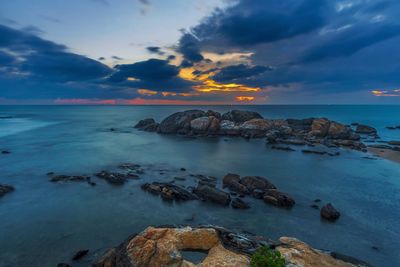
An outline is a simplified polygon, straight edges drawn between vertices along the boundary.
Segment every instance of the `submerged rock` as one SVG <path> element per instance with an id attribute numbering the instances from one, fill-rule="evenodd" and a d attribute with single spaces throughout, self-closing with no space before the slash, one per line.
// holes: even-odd
<path id="1" fill-rule="evenodd" d="M 272 204 L 276 206 L 291 208 L 295 204 L 295 200 L 286 194 L 278 191 L 276 190 L 267 190 L 264 195 L 263 198 L 265 202 Z"/>
<path id="2" fill-rule="evenodd" d="M 50 181 L 53 182 L 66 182 L 71 181 L 82 182 L 86 182 L 90 181 L 90 176 L 84 175 L 58 175 L 50 174 L 51 178 Z"/>
<path id="3" fill-rule="evenodd" d="M 244 176 L 240 181 L 241 184 L 245 185 L 248 189 L 248 190 L 252 191 L 256 189 L 262 190 L 275 189 L 276 189 L 276 186 L 274 185 L 269 181 L 266 178 L 258 176 Z"/>
<path id="4" fill-rule="evenodd" d="M 8 150 L 3 150 L 2 149 L 1 154 L 9 154 L 12 153 Z"/>
<path id="5" fill-rule="evenodd" d="M 244 185 L 240 183 L 240 176 L 236 174 L 234 174 L 228 173 L 223 179 L 223 187 L 227 187 L 231 190 L 240 193 L 245 194 L 249 193 L 249 192 L 248 188 Z"/>
<path id="6" fill-rule="evenodd" d="M 197 195 L 200 198 L 204 200 L 213 202 L 219 204 L 225 205 L 229 205 L 230 201 L 231 201 L 230 196 L 229 194 L 217 188 L 206 185 L 199 185 L 194 189 L 193 193 Z"/>
<path id="7" fill-rule="evenodd" d="M 72 259 L 72 260 L 77 261 L 79 260 L 88 254 L 89 250 L 81 250 L 77 252 L 76 252 Z"/>
<path id="8" fill-rule="evenodd" d="M 115 172 L 111 172 L 103 170 L 103 171 L 100 172 L 95 174 L 97 177 L 106 180 L 108 183 L 116 185 L 121 185 L 125 183 L 128 179 L 138 179 L 139 177 L 138 175 L 130 172 L 126 174 Z"/>
<path id="9" fill-rule="evenodd" d="M 359 134 L 376 134 L 377 132 L 378 131 L 374 128 L 370 126 L 359 124 L 358 124 L 356 128 L 355 132 Z"/>
<path id="10" fill-rule="evenodd" d="M 240 209 L 249 209 L 250 207 L 250 205 L 241 199 L 239 198 L 234 198 L 231 203 L 231 205 L 233 208 Z"/>
<path id="11" fill-rule="evenodd" d="M 337 220 L 340 216 L 340 212 L 336 210 L 332 204 L 330 203 L 328 203 L 321 208 L 321 212 L 320 213 L 321 217 L 327 220 L 333 221 Z"/>
<path id="12" fill-rule="evenodd" d="M 142 189 L 154 194 L 161 195 L 162 198 L 168 200 L 180 200 L 184 201 L 189 200 L 193 200 L 197 199 L 197 196 L 185 189 L 179 186 L 175 185 L 171 183 L 164 183 L 154 182 L 152 183 L 146 183 L 141 186 Z"/>
<path id="13" fill-rule="evenodd" d="M 11 192 L 15 190 L 15 188 L 13 186 L 5 184 L 0 184 L 0 197 L 4 196 L 6 194 Z"/>

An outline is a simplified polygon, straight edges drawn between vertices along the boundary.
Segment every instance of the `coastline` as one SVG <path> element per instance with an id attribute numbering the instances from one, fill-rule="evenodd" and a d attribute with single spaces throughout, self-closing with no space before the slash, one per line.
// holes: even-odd
<path id="1" fill-rule="evenodd" d="M 389 160 L 393 162 L 400 163 L 400 153 L 399 151 L 395 151 L 390 149 L 386 149 L 369 147 L 368 150 L 368 152 L 372 153 L 373 155 L 378 156 L 385 159 Z"/>

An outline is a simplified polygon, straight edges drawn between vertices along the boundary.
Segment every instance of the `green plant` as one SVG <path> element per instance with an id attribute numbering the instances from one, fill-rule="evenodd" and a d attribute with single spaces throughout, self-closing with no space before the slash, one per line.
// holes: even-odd
<path id="1" fill-rule="evenodd" d="M 266 246 L 262 246 L 252 255 L 250 265 L 252 267 L 285 267 L 285 260 L 284 258 L 279 251 L 273 250 L 271 249 Z"/>

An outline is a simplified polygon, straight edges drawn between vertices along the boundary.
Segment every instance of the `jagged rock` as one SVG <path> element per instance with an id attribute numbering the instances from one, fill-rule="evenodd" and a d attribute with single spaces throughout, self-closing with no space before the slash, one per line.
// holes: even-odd
<path id="1" fill-rule="evenodd" d="M 328 136 L 333 139 L 348 139 L 352 133 L 351 128 L 345 125 L 335 122 L 332 121 L 330 124 L 328 132 Z"/>
<path id="2" fill-rule="evenodd" d="M 214 116 L 209 116 L 210 122 L 210 124 L 208 128 L 208 133 L 210 134 L 214 134 L 218 133 L 218 132 L 220 129 L 220 122 L 219 118 L 218 118 Z"/>
<path id="3" fill-rule="evenodd" d="M 252 119 L 262 119 L 262 117 L 259 113 L 250 111 L 234 110 L 228 112 L 223 114 L 221 118 L 223 120 L 227 120 L 232 121 L 236 123 L 242 123 L 248 121 Z"/>
<path id="4" fill-rule="evenodd" d="M 203 117 L 201 117 L 194 119 L 190 122 L 190 126 L 193 131 L 198 132 L 206 132 L 210 124 L 210 118 L 207 116 Z"/>
<path id="5" fill-rule="evenodd" d="M 321 217 L 328 220 L 333 221 L 337 220 L 340 216 L 340 212 L 335 209 L 331 203 L 329 203 L 327 204 L 321 208 L 321 212 L 320 213 Z"/>
<path id="6" fill-rule="evenodd" d="M 194 189 L 193 193 L 197 195 L 199 197 L 204 200 L 213 202 L 219 204 L 225 205 L 229 205 L 230 201 L 231 201 L 230 196 L 229 194 L 217 188 L 206 185 L 199 185 Z"/>
<path id="7" fill-rule="evenodd" d="M 49 180 L 52 182 L 64 182 L 73 181 L 82 182 L 86 182 L 90 181 L 90 176 L 84 175 L 52 175 L 51 179 Z"/>
<path id="8" fill-rule="evenodd" d="M 275 189 L 276 189 L 276 186 L 274 185 L 265 178 L 264 177 L 256 176 L 245 176 L 247 177 L 243 177 L 240 181 L 241 184 L 245 185 L 248 189 L 248 190 L 252 191 L 256 189 L 262 190 Z"/>
<path id="9" fill-rule="evenodd" d="M 217 118 L 219 121 L 221 118 L 221 114 L 218 112 L 212 110 L 208 110 L 206 113 L 207 116 L 212 117 L 210 116 Z"/>
<path id="10" fill-rule="evenodd" d="M 195 119 L 197 118 L 206 116 L 206 112 L 199 110 L 187 110 L 189 111 L 178 112 L 171 115 L 166 118 L 160 123 L 159 128 L 159 132 L 165 134 L 179 133 L 177 131 L 181 131 L 181 133 L 188 132 L 190 129 L 190 122 Z"/>
<path id="11" fill-rule="evenodd" d="M 265 202 L 272 204 L 276 206 L 284 207 L 288 207 L 288 208 L 292 207 L 295 203 L 294 199 L 287 195 L 287 194 L 280 192 L 276 190 L 266 190 L 263 198 Z"/>
<path id="12" fill-rule="evenodd" d="M 324 118 L 317 118 L 319 119 L 314 119 L 311 126 L 311 134 L 314 136 L 321 137 L 325 137 L 328 133 L 330 126 L 330 122 L 328 119 Z"/>
<path id="13" fill-rule="evenodd" d="M 141 129 L 149 125 L 156 123 L 154 119 L 152 118 L 149 118 L 141 120 L 134 126 L 134 128 L 138 128 Z"/>
<path id="14" fill-rule="evenodd" d="M 77 252 L 76 252 L 72 259 L 72 260 L 77 261 L 79 260 L 88 254 L 89 250 L 81 250 Z"/>
<path id="15" fill-rule="evenodd" d="M 5 184 L 0 184 L 0 197 L 4 196 L 6 194 L 11 192 L 15 190 L 13 186 Z"/>
<path id="16" fill-rule="evenodd" d="M 234 174 L 228 173 L 223 179 L 223 186 L 226 187 L 227 187 L 231 190 L 239 193 L 246 194 L 249 192 L 248 188 L 244 185 L 240 183 L 240 176 L 236 174 Z"/>
<path id="17" fill-rule="evenodd" d="M 361 134 L 376 134 L 377 132 L 378 131 L 374 128 L 370 126 L 359 124 L 358 126 L 357 124 L 356 131 L 354 132 Z"/>
<path id="18" fill-rule="evenodd" d="M 103 171 L 100 172 L 95 174 L 98 178 L 104 179 L 108 182 L 115 185 L 121 185 L 125 183 L 128 179 L 137 179 L 140 177 L 139 176 L 135 174 L 130 172 L 127 174 L 119 173 L 115 172 L 111 172 L 103 170 Z"/>
<path id="19" fill-rule="evenodd" d="M 282 237 L 279 239 L 282 245 L 278 245 L 276 248 L 285 258 L 288 265 L 286 266 L 297 266 L 318 267 L 322 266 L 337 267 L 355 267 L 356 265 L 349 263 L 336 259 L 329 255 L 319 250 L 314 249 L 307 244 L 295 238 L 287 237 Z"/>
<path id="20" fill-rule="evenodd" d="M 219 131 L 221 135 L 236 136 L 240 135 L 240 131 L 239 126 L 236 126 L 234 122 L 227 120 L 222 120 L 220 123 L 220 131 Z"/>
<path id="21" fill-rule="evenodd" d="M 166 183 L 154 182 L 152 183 L 146 183 L 141 186 L 142 189 L 154 194 L 161 195 L 162 198 L 168 200 L 181 200 L 185 201 L 190 200 L 194 200 L 198 198 L 193 194 L 180 186 L 174 185 L 171 183 Z"/>
<path id="22" fill-rule="evenodd" d="M 246 209 L 250 208 L 250 205 L 242 200 L 243 199 L 238 198 L 234 198 L 231 203 L 231 205 L 233 208 L 240 209 Z"/>

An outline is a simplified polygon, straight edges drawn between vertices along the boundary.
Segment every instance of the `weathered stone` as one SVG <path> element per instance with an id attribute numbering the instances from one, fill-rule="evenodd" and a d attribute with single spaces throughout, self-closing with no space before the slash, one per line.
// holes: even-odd
<path id="1" fill-rule="evenodd" d="M 264 197 L 265 191 L 258 189 L 256 189 L 252 191 L 251 194 L 254 198 L 261 199 L 265 198 Z"/>
<path id="2" fill-rule="evenodd" d="M 212 117 L 210 116 L 217 118 L 219 121 L 221 118 L 221 114 L 218 112 L 212 110 L 208 110 L 206 113 L 207 116 Z"/>
<path id="3" fill-rule="evenodd" d="M 231 206 L 236 209 L 249 209 L 250 207 L 250 205 L 241 199 L 239 198 L 234 198 L 231 203 Z"/>
<path id="4" fill-rule="evenodd" d="M 6 194 L 11 192 L 15 190 L 13 186 L 5 184 L 0 184 L 0 197 L 4 196 Z"/>
<path id="5" fill-rule="evenodd" d="M 262 117 L 259 113 L 251 111 L 233 110 L 232 111 L 222 114 L 222 120 L 227 120 L 232 121 L 236 123 L 242 123 L 248 121 L 252 119 L 262 119 Z"/>
<path id="6" fill-rule="evenodd" d="M 356 131 L 354 132 L 361 134 L 376 134 L 377 132 L 378 131 L 374 128 L 370 126 L 366 125 L 359 124 L 358 126 L 357 124 Z"/>
<path id="7" fill-rule="evenodd" d="M 105 180 L 111 184 L 117 185 L 121 185 L 125 183 L 127 180 L 128 179 L 137 179 L 139 176 L 134 173 L 129 172 L 129 173 L 126 174 L 114 172 L 110 172 L 104 170 L 100 172 L 95 174 L 97 177 Z"/>
<path id="8" fill-rule="evenodd" d="M 154 119 L 152 118 L 148 118 L 146 119 L 141 120 L 133 127 L 136 128 L 141 129 L 149 125 L 156 123 Z"/>
<path id="9" fill-rule="evenodd" d="M 295 200 L 286 194 L 278 191 L 276 190 L 266 190 L 263 198 L 265 202 L 278 206 L 283 207 L 287 207 L 289 208 L 295 205 Z"/>
<path id="10" fill-rule="evenodd" d="M 333 139 L 348 139 L 351 134 L 351 130 L 348 126 L 335 122 L 332 121 L 330 124 L 328 134 L 329 137 Z"/>
<path id="11" fill-rule="evenodd" d="M 276 189 L 276 186 L 274 185 L 265 178 L 264 177 L 256 176 L 245 176 L 247 177 L 243 177 L 240 181 L 241 184 L 245 185 L 248 189 L 248 190 L 252 191 L 256 189 L 263 190 L 272 189 Z"/>
<path id="12" fill-rule="evenodd" d="M 318 267 L 322 266 L 337 267 L 353 267 L 357 266 L 334 258 L 327 254 L 319 250 L 314 249 L 307 244 L 295 238 L 287 237 L 282 237 L 279 239 L 282 244 L 275 248 L 284 256 L 288 266 L 297 266 Z"/>
<path id="13" fill-rule="evenodd" d="M 210 134 L 214 134 L 218 132 L 220 129 L 220 122 L 219 118 L 218 118 L 214 116 L 209 116 L 210 122 L 208 129 L 208 133 Z"/>
<path id="14" fill-rule="evenodd" d="M 199 197 L 207 201 L 210 201 L 218 204 L 227 205 L 229 204 L 231 200 L 229 194 L 225 192 L 214 187 L 213 187 L 206 185 L 199 185 L 194 189 L 193 193 L 197 195 Z"/>
<path id="15" fill-rule="evenodd" d="M 221 135 L 236 136 L 240 135 L 240 131 L 239 126 L 236 126 L 234 122 L 227 120 L 222 120 L 220 123 L 220 130 L 219 132 Z"/>
<path id="16" fill-rule="evenodd" d="M 77 261 L 79 260 L 88 254 L 89 250 L 81 250 L 77 252 L 76 252 L 72 259 L 72 260 Z"/>
<path id="17" fill-rule="evenodd" d="M 201 117 L 194 119 L 190 122 L 190 126 L 193 131 L 198 132 L 206 132 L 210 124 L 210 118 L 206 116 L 205 117 Z"/>
<path id="18" fill-rule="evenodd" d="M 288 119 L 286 120 L 289 126 L 296 131 L 301 131 L 308 132 L 311 130 L 311 126 L 314 120 L 314 118 L 307 118 L 305 119 Z"/>
<path id="19" fill-rule="evenodd" d="M 171 183 L 164 183 L 155 182 L 151 183 L 146 183 L 141 186 L 142 189 L 147 191 L 151 193 L 161 195 L 164 199 L 171 200 L 183 200 L 181 201 L 194 200 L 198 197 L 187 190 L 179 186 L 175 185 Z"/>
<path id="20" fill-rule="evenodd" d="M 178 112 L 171 115 L 166 118 L 160 123 L 159 128 L 159 132 L 161 133 L 168 134 L 177 133 L 179 129 L 180 130 L 185 130 L 183 131 L 190 129 L 190 122 L 195 119 L 197 118 L 206 116 L 206 112 L 199 110 L 187 110 L 189 111 Z"/>
<path id="21" fill-rule="evenodd" d="M 325 137 L 328 133 L 330 126 L 330 122 L 328 119 L 324 118 L 317 118 L 319 119 L 314 119 L 312 124 L 311 127 L 311 134 L 314 136 L 321 137 Z"/>
<path id="22" fill-rule="evenodd" d="M 327 204 L 321 208 L 321 212 L 320 213 L 321 217 L 328 220 L 333 221 L 337 220 L 340 216 L 340 212 L 335 209 L 331 203 L 329 203 Z"/>
<path id="23" fill-rule="evenodd" d="M 240 183 L 240 176 L 236 174 L 232 174 L 228 173 L 223 179 L 223 186 L 228 188 L 233 191 L 244 194 L 247 194 L 249 190 L 248 191 L 247 187 Z"/>

